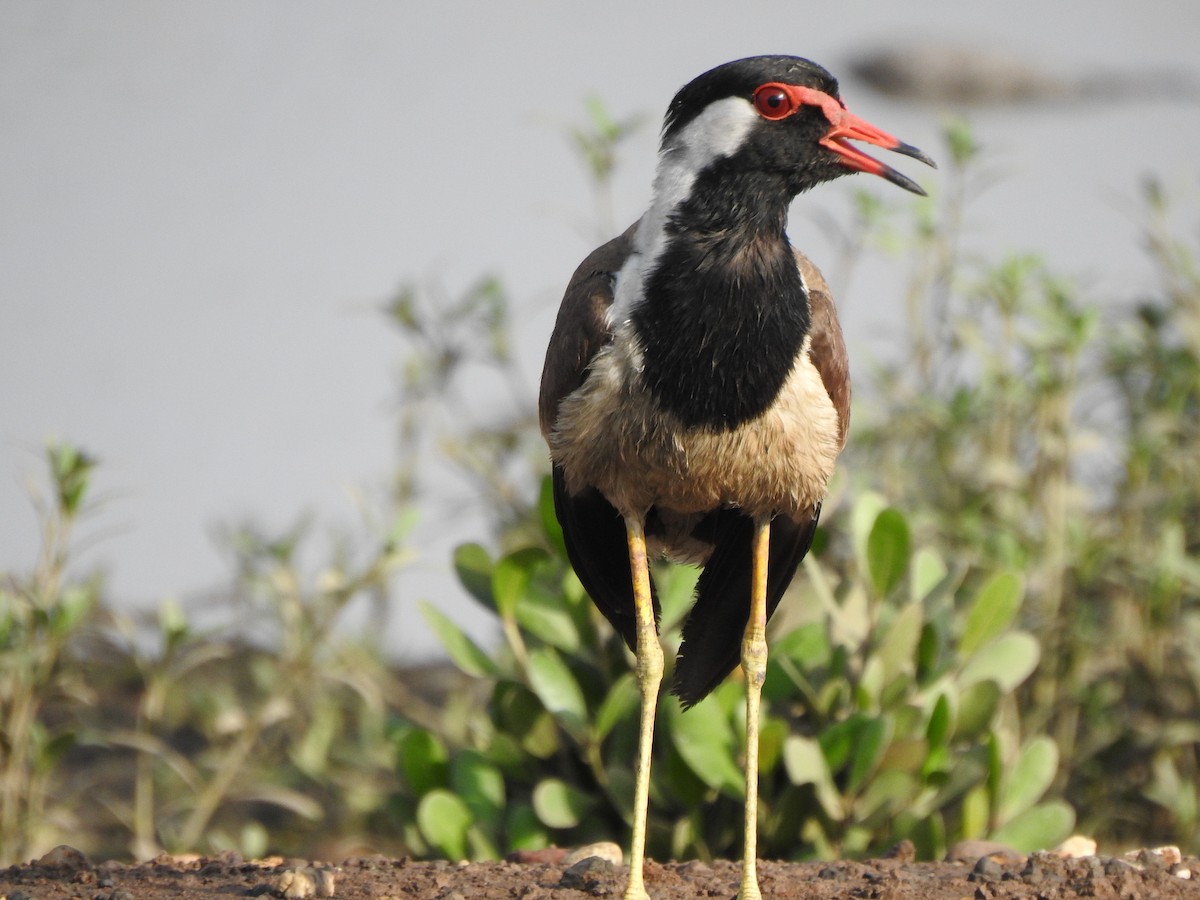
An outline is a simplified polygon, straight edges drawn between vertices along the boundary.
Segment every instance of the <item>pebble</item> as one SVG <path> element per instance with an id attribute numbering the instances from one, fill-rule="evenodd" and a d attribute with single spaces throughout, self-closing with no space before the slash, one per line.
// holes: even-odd
<path id="1" fill-rule="evenodd" d="M 589 856 L 566 869 L 562 875 L 560 882 L 560 887 L 581 889 L 595 894 L 598 886 L 614 874 L 615 867 L 610 860 L 594 856 Z"/>
<path id="2" fill-rule="evenodd" d="M 615 865 L 621 865 L 623 861 L 623 853 L 621 847 L 614 842 L 602 841 L 579 847 L 566 855 L 562 860 L 563 865 L 569 867 L 588 858 L 597 858 L 606 860 Z"/>
<path id="3" fill-rule="evenodd" d="M 316 891 L 315 879 L 307 873 L 301 870 L 289 870 L 281 873 L 275 881 L 274 892 L 277 896 L 290 900 L 301 900 L 315 895 Z"/>
<path id="4" fill-rule="evenodd" d="M 1096 856 L 1097 844 L 1095 840 L 1085 836 L 1076 834 L 1068 838 L 1058 845 L 1055 851 L 1059 856 L 1066 858 L 1079 858 Z"/>
<path id="5" fill-rule="evenodd" d="M 1143 849 L 1124 854 L 1126 859 L 1132 859 L 1141 864 L 1157 868 L 1168 868 L 1182 863 L 1182 854 L 1179 847 L 1172 845 L 1167 845 L 1159 847 Z"/>
<path id="6" fill-rule="evenodd" d="M 894 859 L 904 863 L 909 863 L 914 861 L 916 857 L 916 851 L 914 843 L 910 840 L 904 839 L 895 844 L 884 853 L 882 858 L 887 859 Z"/>
<path id="7" fill-rule="evenodd" d="M 1130 872 L 1140 871 L 1141 867 L 1126 861 L 1114 858 L 1107 858 L 1104 863 L 1104 871 L 1107 876 L 1116 876 Z"/>
<path id="8" fill-rule="evenodd" d="M 62 868 L 72 870 L 91 868 L 91 864 L 85 854 L 74 848 L 64 844 L 53 848 L 36 861 L 36 865 L 51 868 Z"/>
<path id="9" fill-rule="evenodd" d="M 1031 886 L 1036 886 L 1041 884 L 1046 878 L 1046 873 L 1043 867 L 1038 864 L 1032 858 L 1027 862 L 1020 875 L 1020 876 L 1025 883 Z"/>
<path id="10" fill-rule="evenodd" d="M 973 864 L 982 857 L 989 857 L 1001 863 L 1017 865 L 1025 863 L 1026 857 L 1010 846 L 999 842 L 980 840 L 964 840 L 956 843 L 949 848 L 945 858 L 946 862 L 957 862 Z"/>
<path id="11" fill-rule="evenodd" d="M 974 882 L 999 880 L 1004 875 L 1004 869 L 994 857 L 985 855 L 978 859 L 967 880 Z"/>
<path id="12" fill-rule="evenodd" d="M 315 896 L 325 898 L 334 897 L 334 871 L 327 869 L 314 869 L 309 867 L 284 870 L 277 878 L 273 887 L 273 892 L 286 900 L 300 900 Z"/>

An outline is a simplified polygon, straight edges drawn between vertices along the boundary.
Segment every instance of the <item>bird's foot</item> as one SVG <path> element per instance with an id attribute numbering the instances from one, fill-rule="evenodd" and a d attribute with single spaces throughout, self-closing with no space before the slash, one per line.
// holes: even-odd
<path id="1" fill-rule="evenodd" d="M 762 900 L 762 894 L 758 885 L 757 880 L 745 881 L 744 879 L 735 900 Z"/>

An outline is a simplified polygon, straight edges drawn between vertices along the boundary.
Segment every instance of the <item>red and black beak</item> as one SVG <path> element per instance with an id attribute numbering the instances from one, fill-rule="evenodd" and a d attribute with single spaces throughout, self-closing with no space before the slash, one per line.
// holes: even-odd
<path id="1" fill-rule="evenodd" d="M 780 82 L 769 82 L 758 87 L 753 94 L 754 107 L 762 117 L 770 121 L 780 121 L 794 115 L 803 107 L 817 107 L 831 126 L 819 141 L 820 145 L 838 155 L 839 163 L 852 170 L 875 174 L 909 191 L 923 196 L 927 193 L 915 182 L 894 169 L 866 154 L 851 144 L 849 140 L 858 140 L 911 157 L 935 168 L 937 164 L 919 149 L 901 141 L 849 112 L 842 101 L 829 94 L 811 87 Z"/>
<path id="2" fill-rule="evenodd" d="M 841 157 L 841 164 L 853 170 L 877 175 L 900 187 L 923 196 L 927 195 L 925 190 L 917 183 L 898 171 L 868 155 L 848 142 L 858 140 L 914 158 L 934 168 L 937 164 L 919 149 L 900 140 L 852 114 L 839 104 L 836 110 L 825 109 L 831 122 L 831 128 L 821 140 L 821 144 Z"/>

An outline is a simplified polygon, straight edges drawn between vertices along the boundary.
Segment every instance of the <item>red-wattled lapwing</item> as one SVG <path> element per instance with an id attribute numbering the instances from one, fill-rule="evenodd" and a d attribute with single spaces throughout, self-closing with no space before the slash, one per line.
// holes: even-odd
<path id="1" fill-rule="evenodd" d="M 920 195 L 918 184 L 847 143 L 859 140 L 935 165 L 925 154 L 847 112 L 831 74 L 808 60 L 787 56 L 762 56 L 726 63 L 698 77 L 677 93 L 665 116 L 651 206 L 636 224 L 586 257 L 566 290 L 546 356 L 539 403 L 541 428 L 552 452 L 554 499 L 571 563 L 594 602 L 634 651 L 642 701 L 628 900 L 644 900 L 643 864 L 654 714 L 664 663 L 657 632 L 658 604 L 646 557 L 655 553 L 704 565 L 687 621 L 672 689 L 686 707 L 697 703 L 742 661 L 747 683 L 745 840 L 741 899 L 761 897 L 756 879 L 758 710 L 767 657 L 765 626 L 813 539 L 823 497 L 847 432 L 850 389 L 844 343 L 827 286 L 817 269 L 791 246 L 785 232 L 789 204 L 799 192 L 852 171 L 869 172 Z"/>

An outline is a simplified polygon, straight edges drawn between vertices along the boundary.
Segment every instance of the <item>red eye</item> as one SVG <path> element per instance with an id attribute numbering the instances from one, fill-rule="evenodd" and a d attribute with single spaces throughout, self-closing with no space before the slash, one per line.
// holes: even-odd
<path id="1" fill-rule="evenodd" d="M 753 95 L 753 102 L 756 110 L 763 118 L 773 121 L 784 119 L 794 113 L 799 105 L 785 86 L 775 83 L 768 83 L 757 88 Z"/>

